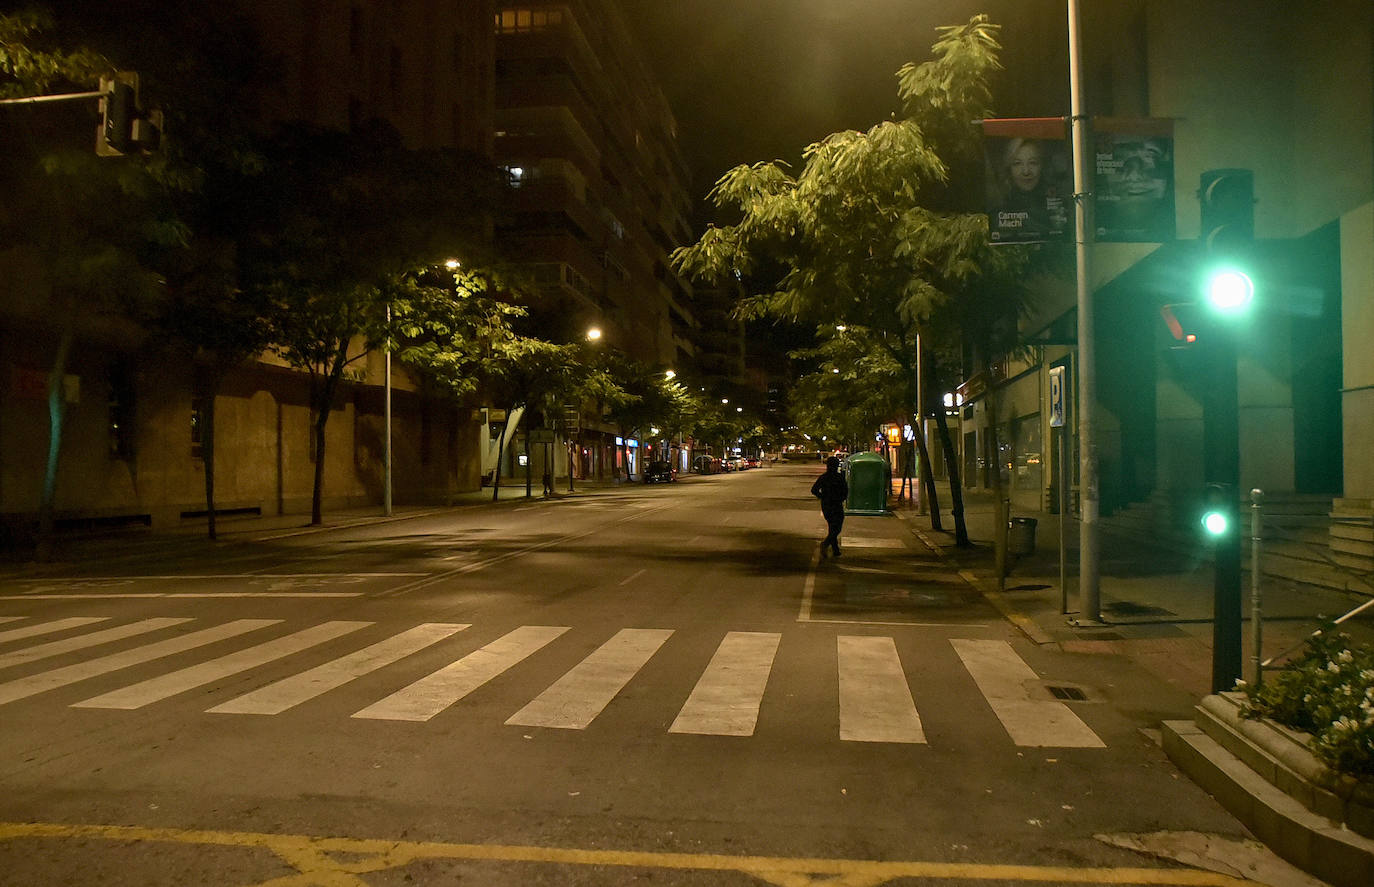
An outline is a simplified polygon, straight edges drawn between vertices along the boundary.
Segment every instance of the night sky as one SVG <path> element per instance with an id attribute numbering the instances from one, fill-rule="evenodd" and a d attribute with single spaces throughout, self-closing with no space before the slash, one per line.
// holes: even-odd
<path id="1" fill-rule="evenodd" d="M 984 11 L 1002 26 L 1005 70 L 995 84 L 999 116 L 1067 115 L 1066 2 L 1058 0 L 618 0 L 642 42 L 679 121 L 679 140 L 692 169 L 692 193 L 699 201 L 722 173 L 737 164 L 778 158 L 796 164 L 805 145 L 840 129 L 865 129 L 899 111 L 895 73 L 905 62 L 927 60 L 938 26 L 963 23 L 972 15 Z"/>

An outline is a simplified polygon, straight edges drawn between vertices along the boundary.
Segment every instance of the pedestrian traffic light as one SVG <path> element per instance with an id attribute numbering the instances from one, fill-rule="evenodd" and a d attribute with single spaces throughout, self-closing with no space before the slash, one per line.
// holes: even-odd
<path id="1" fill-rule="evenodd" d="M 1201 523 L 1207 535 L 1212 538 L 1217 539 L 1228 536 L 1232 532 L 1236 507 L 1229 484 L 1221 483 L 1208 483 L 1205 488 Z"/>

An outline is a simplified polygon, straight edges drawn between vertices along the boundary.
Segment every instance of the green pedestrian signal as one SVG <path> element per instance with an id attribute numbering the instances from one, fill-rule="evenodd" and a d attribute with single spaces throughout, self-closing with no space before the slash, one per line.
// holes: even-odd
<path id="1" fill-rule="evenodd" d="M 1254 283 L 1250 276 L 1240 269 L 1233 267 L 1218 267 L 1209 271 L 1204 286 L 1204 291 L 1207 303 L 1217 312 L 1233 315 L 1246 310 L 1253 300 L 1255 291 Z"/>
<path id="2" fill-rule="evenodd" d="M 1204 498 L 1204 506 L 1201 518 L 1202 527 L 1209 537 L 1219 539 L 1230 535 L 1234 525 L 1236 507 L 1233 497 L 1229 496 L 1229 484 L 1209 483 L 1206 488 Z"/>

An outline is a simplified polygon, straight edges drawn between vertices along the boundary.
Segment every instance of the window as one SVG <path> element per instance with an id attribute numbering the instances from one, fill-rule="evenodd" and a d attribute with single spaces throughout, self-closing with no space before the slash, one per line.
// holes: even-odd
<path id="1" fill-rule="evenodd" d="M 495 16 L 495 25 L 497 33 L 512 33 L 538 31 L 561 25 L 563 20 L 563 11 L 559 9 L 542 9 L 514 8 L 500 11 Z"/>
<path id="2" fill-rule="evenodd" d="M 126 365 L 118 364 L 111 369 L 109 384 L 108 421 L 109 458 L 126 461 L 131 461 L 133 457 L 134 405 L 134 388 L 131 376 Z"/>
<path id="3" fill-rule="evenodd" d="M 359 58 L 363 53 L 363 11 L 360 7 L 354 6 L 349 9 L 349 47 L 352 55 Z"/>
<path id="4" fill-rule="evenodd" d="M 203 459 L 203 437 L 205 424 L 206 395 L 193 390 L 191 403 L 190 430 L 191 456 L 196 459 Z"/>

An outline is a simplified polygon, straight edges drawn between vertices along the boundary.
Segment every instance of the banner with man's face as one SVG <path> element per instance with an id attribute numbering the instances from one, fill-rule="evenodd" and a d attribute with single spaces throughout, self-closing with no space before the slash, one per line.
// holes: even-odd
<path id="1" fill-rule="evenodd" d="M 1175 240 L 1176 234 L 1172 120 L 1095 118 L 1092 123 L 1095 166 L 1095 235 L 1098 242 L 1137 242 L 1158 243 Z"/>
<path id="2" fill-rule="evenodd" d="M 986 199 L 990 243 L 1026 243 L 1068 240 L 1073 230 L 1074 218 L 1072 199 L 1072 166 L 1064 118 L 1022 118 L 983 121 Z"/>

